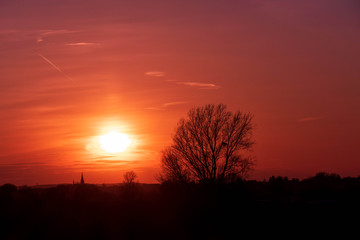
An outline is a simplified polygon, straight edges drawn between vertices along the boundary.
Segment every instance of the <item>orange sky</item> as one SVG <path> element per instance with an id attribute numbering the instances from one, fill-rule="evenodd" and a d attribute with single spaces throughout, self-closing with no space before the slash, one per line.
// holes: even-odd
<path id="1" fill-rule="evenodd" d="M 211 103 L 224 103 L 232 110 L 250 111 L 254 114 L 257 127 L 254 133 L 256 143 L 253 153 L 257 160 L 257 166 L 250 178 L 259 180 L 275 175 L 303 178 L 321 171 L 335 172 L 345 176 L 360 176 L 360 154 L 358 148 L 360 133 L 360 4 L 357 0 L 279 1 L 250 0 L 246 1 L 170 1 L 164 0 L 144 1 L 48 1 L 44 0 L 22 1 L 3 0 L 0 4 L 0 183 L 28 184 L 69 183 L 80 179 L 80 172 L 84 172 L 85 180 L 91 183 L 106 183 L 121 182 L 124 171 L 135 170 L 141 182 L 156 182 L 155 176 L 159 171 L 159 152 L 169 143 L 177 122 L 191 107 Z M 113 155 L 96 149 L 96 137 L 113 129 L 128 134 L 134 143 L 126 152 Z"/>

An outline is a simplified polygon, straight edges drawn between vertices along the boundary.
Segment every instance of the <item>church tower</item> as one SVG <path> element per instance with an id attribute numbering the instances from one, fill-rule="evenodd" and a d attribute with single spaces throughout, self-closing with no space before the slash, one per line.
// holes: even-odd
<path id="1" fill-rule="evenodd" d="M 81 172 L 81 177 L 80 184 L 85 184 L 83 176 L 83 172 Z"/>

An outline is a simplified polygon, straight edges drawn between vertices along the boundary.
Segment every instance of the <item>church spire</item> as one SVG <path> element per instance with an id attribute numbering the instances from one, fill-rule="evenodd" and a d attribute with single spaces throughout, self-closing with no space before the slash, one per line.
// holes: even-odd
<path id="1" fill-rule="evenodd" d="M 85 183 L 84 180 L 83 176 L 83 172 L 81 172 L 81 177 L 80 184 L 84 184 Z"/>

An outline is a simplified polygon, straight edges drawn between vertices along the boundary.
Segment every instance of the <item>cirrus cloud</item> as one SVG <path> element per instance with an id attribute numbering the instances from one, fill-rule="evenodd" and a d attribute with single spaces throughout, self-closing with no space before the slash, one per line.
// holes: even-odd
<path id="1" fill-rule="evenodd" d="M 165 72 L 157 71 L 148 71 L 150 72 L 146 72 L 145 75 L 156 77 L 161 77 L 165 76 Z"/>
<path id="2" fill-rule="evenodd" d="M 90 46 L 99 45 L 99 43 L 87 42 L 77 42 L 73 43 L 68 43 L 65 45 L 70 46 Z"/>
<path id="3" fill-rule="evenodd" d="M 177 84 L 189 86 L 193 87 L 197 87 L 201 89 L 218 89 L 221 87 L 217 85 L 212 83 L 208 83 L 194 82 L 189 82 L 185 81 L 187 82 L 176 82 Z"/>
<path id="4" fill-rule="evenodd" d="M 44 37 L 52 36 L 54 35 L 69 34 L 83 32 L 79 30 L 78 30 L 58 29 L 60 30 L 42 30 L 41 29 L 40 34 L 37 39 L 37 42 L 40 43 L 44 41 Z"/>
<path id="5" fill-rule="evenodd" d="M 144 109 L 151 110 L 156 110 L 160 111 L 164 110 L 169 107 L 177 105 L 185 104 L 189 102 L 186 101 L 173 101 L 175 102 L 170 102 L 164 103 L 157 107 L 149 107 Z"/>

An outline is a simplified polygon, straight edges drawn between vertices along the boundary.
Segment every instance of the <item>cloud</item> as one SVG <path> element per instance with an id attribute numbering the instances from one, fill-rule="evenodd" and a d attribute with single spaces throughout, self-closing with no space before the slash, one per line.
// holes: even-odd
<path id="1" fill-rule="evenodd" d="M 99 45 L 99 43 L 85 42 L 78 42 L 74 43 L 68 43 L 65 45 L 70 46 L 90 46 Z"/>
<path id="2" fill-rule="evenodd" d="M 77 33 L 82 31 L 78 30 L 73 30 L 62 29 L 58 30 L 43 30 L 41 34 L 43 36 L 55 35 L 62 34 Z"/>
<path id="3" fill-rule="evenodd" d="M 59 72 L 63 75 L 68 79 L 72 81 L 72 82 L 76 82 L 64 72 L 56 65 L 51 61 L 50 60 L 40 53 L 34 50 L 33 50 L 34 52 L 50 65 Z"/>
<path id="4" fill-rule="evenodd" d="M 307 122 L 314 121 L 322 119 L 321 117 L 307 117 L 303 118 L 296 120 L 299 122 Z"/>
<path id="5" fill-rule="evenodd" d="M 165 72 L 157 71 L 148 71 L 150 72 L 146 72 L 145 75 L 156 77 L 161 77 L 165 76 Z"/>
<path id="6" fill-rule="evenodd" d="M 172 82 L 177 84 L 179 85 L 183 85 L 192 87 L 196 87 L 200 89 L 209 89 L 213 90 L 221 88 L 221 87 L 215 84 L 211 83 L 196 82 L 186 81 L 179 81 L 172 79 L 168 79 L 163 81 Z M 162 77 L 166 75 L 165 72 L 157 71 L 148 71 L 150 72 L 146 72 L 145 75 L 156 77 Z"/>
<path id="7" fill-rule="evenodd" d="M 163 108 L 176 105 L 184 104 L 188 102 L 186 101 L 176 101 L 174 102 L 170 102 L 162 104 L 162 107 L 165 107 Z"/>
<path id="8" fill-rule="evenodd" d="M 83 32 L 80 30 L 70 30 L 66 29 L 54 30 L 32 30 L 6 29 L 4 30 L 0 30 L 1 40 L 11 41 L 28 40 L 32 40 L 32 42 L 35 38 L 38 44 L 39 43 L 43 42 L 45 37 L 47 37 L 56 35 L 69 34 Z"/>
<path id="9" fill-rule="evenodd" d="M 164 110 L 169 107 L 177 105 L 185 104 L 189 102 L 186 101 L 176 101 L 172 102 L 164 103 L 157 107 L 149 107 L 145 109 L 150 110 L 155 110 L 160 111 Z"/>
<path id="10" fill-rule="evenodd" d="M 219 89 L 220 87 L 220 86 L 210 83 L 193 82 L 176 82 L 177 84 L 189 86 L 194 87 L 199 87 L 201 89 Z"/>
<path id="11" fill-rule="evenodd" d="M 97 160 L 95 161 L 99 163 L 114 164 L 122 164 L 127 163 L 130 161 L 120 160 L 106 160 L 102 159 L 101 160 Z"/>
<path id="12" fill-rule="evenodd" d="M 40 31 L 40 34 L 38 38 L 37 37 L 37 42 L 39 43 L 44 41 L 44 37 L 55 35 L 65 34 L 78 33 L 83 31 L 77 30 L 73 30 L 61 29 L 59 30 L 44 30 Z"/>

